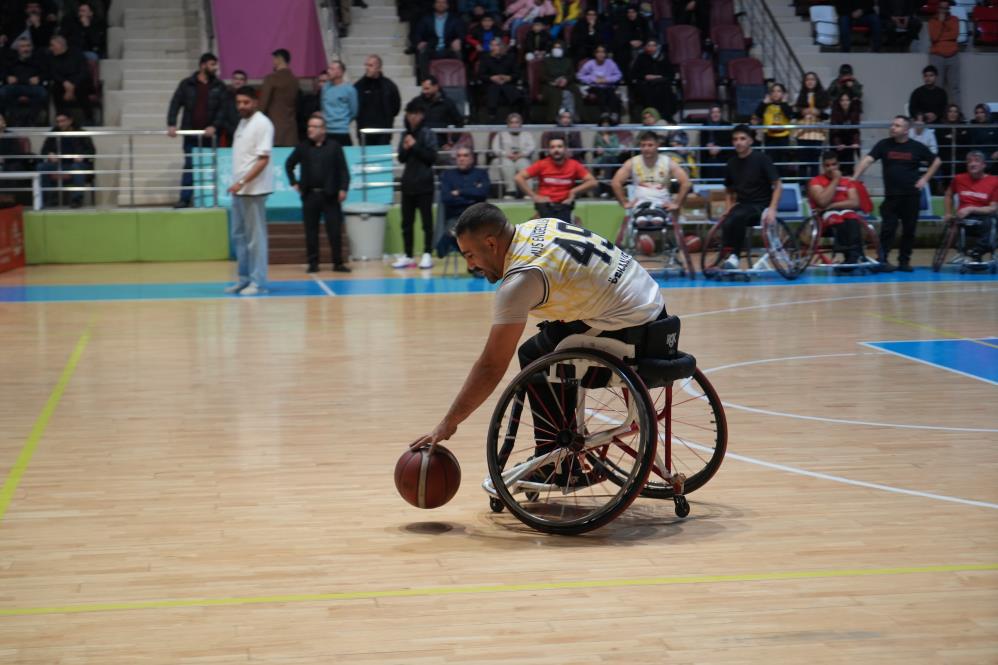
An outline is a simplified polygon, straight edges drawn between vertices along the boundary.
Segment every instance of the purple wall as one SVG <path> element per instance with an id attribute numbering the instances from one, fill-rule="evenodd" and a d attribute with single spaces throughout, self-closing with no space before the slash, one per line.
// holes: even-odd
<path id="1" fill-rule="evenodd" d="M 251 78 L 261 78 L 272 71 L 271 52 L 279 48 L 286 48 L 292 56 L 291 69 L 298 76 L 313 76 L 326 67 L 320 29 L 314 0 L 212 0 L 215 27 L 222 77 L 229 78 L 235 69 L 244 69 Z"/>

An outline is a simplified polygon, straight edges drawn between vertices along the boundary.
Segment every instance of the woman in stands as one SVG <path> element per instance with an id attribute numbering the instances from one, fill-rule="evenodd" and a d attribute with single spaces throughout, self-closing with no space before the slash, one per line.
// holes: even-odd
<path id="1" fill-rule="evenodd" d="M 816 73 L 808 71 L 804 74 L 800 90 L 793 108 L 794 113 L 796 117 L 802 117 L 805 109 L 809 108 L 817 110 L 821 118 L 826 118 L 831 101 L 829 96 Z"/>
<path id="2" fill-rule="evenodd" d="M 840 169 L 844 175 L 852 175 L 857 153 L 860 147 L 860 131 L 858 127 L 833 129 L 830 132 L 830 142 L 833 149 L 838 153 Z M 861 118 L 861 101 L 844 92 L 834 101 L 830 121 L 831 125 L 858 125 Z"/>
<path id="3" fill-rule="evenodd" d="M 942 192 L 948 187 L 952 178 L 957 171 L 958 165 L 965 161 L 966 155 L 970 149 L 968 130 L 962 127 L 955 127 L 949 125 L 962 125 L 966 122 L 960 109 L 956 104 L 951 104 L 947 107 L 942 126 L 938 126 L 935 130 L 938 147 L 938 154 L 942 161 L 941 172 L 942 176 L 938 181 Z"/>

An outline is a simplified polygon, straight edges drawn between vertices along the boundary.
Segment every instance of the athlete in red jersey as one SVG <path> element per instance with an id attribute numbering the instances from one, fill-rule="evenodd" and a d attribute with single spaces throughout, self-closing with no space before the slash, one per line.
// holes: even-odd
<path id="1" fill-rule="evenodd" d="M 944 196 L 944 212 L 947 220 L 972 221 L 977 223 L 966 225 L 968 235 L 977 235 L 977 243 L 967 251 L 975 261 L 980 261 L 983 255 L 994 250 L 990 233 L 995 223 L 995 216 L 998 212 L 998 176 L 986 175 L 987 162 L 984 153 L 975 150 L 967 154 L 967 171 L 954 177 Z M 959 196 L 959 206 L 953 215 L 953 195 Z"/>
<path id="2" fill-rule="evenodd" d="M 845 256 L 844 263 L 849 264 L 857 263 L 861 255 L 861 223 L 863 219 L 860 213 L 861 205 L 859 192 L 855 181 L 840 174 L 837 152 L 829 150 L 822 154 L 822 173 L 810 180 L 808 186 L 808 195 L 812 208 L 820 212 L 822 223 L 822 229 L 831 228 L 837 245 L 841 247 Z"/>
<path id="3" fill-rule="evenodd" d="M 555 135 L 548 140 L 548 157 L 535 162 L 515 175 L 515 181 L 522 191 L 535 202 L 535 207 L 540 217 L 553 217 L 571 224 L 575 198 L 580 194 L 596 187 L 598 183 L 592 175 L 579 161 L 566 156 L 565 138 Z M 535 193 L 527 181 L 533 178 L 538 179 L 538 187 Z"/>

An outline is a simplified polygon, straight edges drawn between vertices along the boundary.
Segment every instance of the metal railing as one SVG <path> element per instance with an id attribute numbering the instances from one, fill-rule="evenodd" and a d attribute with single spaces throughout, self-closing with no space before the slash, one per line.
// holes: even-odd
<path id="1" fill-rule="evenodd" d="M 27 139 L 31 148 L 23 154 L 5 156 L 0 193 L 7 196 L 21 194 L 24 199 L 30 191 L 32 208 L 48 207 L 45 200 L 56 200 L 60 204 L 68 193 L 72 205 L 88 194 L 93 206 L 128 207 L 174 203 L 181 188 L 183 175 L 188 174 L 194 182 L 184 188 L 200 194 L 200 198 L 217 205 L 218 195 L 215 184 L 218 165 L 217 136 L 208 137 L 203 130 L 179 130 L 170 151 L 164 148 L 162 138 L 168 136 L 165 130 L 98 129 L 61 132 L 44 129 L 11 128 L 0 140 L 22 142 Z M 205 152 L 187 169 L 184 164 L 184 137 L 193 138 Z M 64 141 L 87 137 L 94 145 L 94 153 L 62 150 Z M 42 154 L 44 142 L 50 137 L 55 139 L 55 153 Z M 156 147 L 139 150 L 142 142 L 153 138 L 158 139 Z M 18 180 L 31 182 L 18 185 Z"/>
<path id="2" fill-rule="evenodd" d="M 750 35 L 753 41 L 753 47 L 760 51 L 760 60 L 768 65 L 773 79 L 787 85 L 803 80 L 804 69 L 793 50 L 765 0 L 741 0 L 741 11 L 748 26 Z"/>

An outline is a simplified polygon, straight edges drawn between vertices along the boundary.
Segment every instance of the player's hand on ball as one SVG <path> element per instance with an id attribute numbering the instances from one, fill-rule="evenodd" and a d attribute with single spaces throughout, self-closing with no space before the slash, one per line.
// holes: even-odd
<path id="1" fill-rule="evenodd" d="M 422 436 L 410 444 L 410 448 L 415 450 L 423 447 L 429 445 L 431 454 L 436 443 L 447 440 L 455 433 L 457 429 L 456 425 L 452 425 L 443 421 L 435 427 L 433 431 L 428 434 Z"/>

